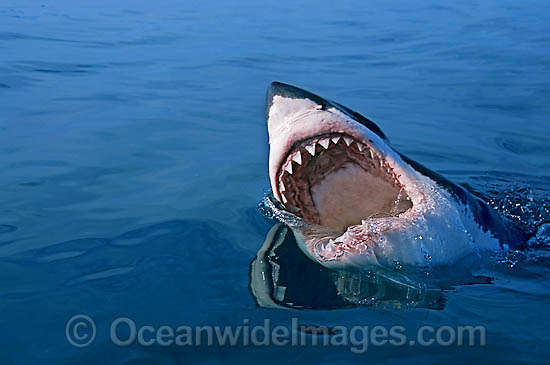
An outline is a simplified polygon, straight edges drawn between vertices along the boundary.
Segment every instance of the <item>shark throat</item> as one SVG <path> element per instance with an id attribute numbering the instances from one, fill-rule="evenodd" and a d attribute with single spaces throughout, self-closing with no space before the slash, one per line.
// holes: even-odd
<path id="1" fill-rule="evenodd" d="M 392 168 L 368 141 L 358 141 L 349 135 L 337 133 L 331 133 L 312 137 L 295 143 L 280 167 L 278 175 L 278 191 L 283 203 L 287 209 L 310 223 L 316 224 L 337 232 L 344 232 L 349 226 L 356 225 L 370 218 L 396 216 L 412 208 L 412 203 L 405 189 L 400 183 Z"/>

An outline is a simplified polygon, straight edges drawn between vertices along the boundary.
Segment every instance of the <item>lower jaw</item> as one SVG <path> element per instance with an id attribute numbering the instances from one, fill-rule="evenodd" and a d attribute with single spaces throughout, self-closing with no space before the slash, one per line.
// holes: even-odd
<path id="1" fill-rule="evenodd" d="M 364 220 L 358 224 L 348 226 L 342 231 L 336 231 L 320 225 L 308 223 L 293 227 L 300 237 L 302 241 L 310 247 L 323 247 L 329 244 L 340 247 L 344 251 L 360 253 L 375 243 L 386 226 L 387 218 L 375 218 Z M 377 228 L 375 229 L 372 228 L 374 220 L 378 223 L 373 225 Z"/>

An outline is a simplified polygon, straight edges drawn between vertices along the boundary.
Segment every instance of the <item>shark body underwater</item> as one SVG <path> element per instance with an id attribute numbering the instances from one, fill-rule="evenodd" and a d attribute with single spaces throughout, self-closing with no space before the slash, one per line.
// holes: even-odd
<path id="1" fill-rule="evenodd" d="M 296 87 L 274 81 L 268 88 L 266 109 L 270 148 L 269 157 L 269 174 L 273 196 L 263 200 L 275 217 L 290 227 L 302 252 L 328 268 L 377 266 L 394 267 L 396 263 L 416 267 L 439 265 L 451 265 L 462 258 L 485 250 L 518 249 L 525 245 L 526 235 L 517 225 L 501 216 L 479 197 L 401 154 L 391 147 L 388 139 L 375 123 L 346 107 Z"/>

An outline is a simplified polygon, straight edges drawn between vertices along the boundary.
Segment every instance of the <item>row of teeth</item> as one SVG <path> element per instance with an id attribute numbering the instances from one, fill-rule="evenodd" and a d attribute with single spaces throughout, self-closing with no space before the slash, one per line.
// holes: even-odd
<path id="1" fill-rule="evenodd" d="M 386 166 L 385 162 L 379 156 L 374 154 L 372 150 L 365 145 L 348 136 L 334 136 L 320 139 L 321 140 L 315 140 L 311 143 L 305 146 L 303 146 L 296 152 L 292 155 L 292 159 L 287 162 L 284 167 L 284 171 L 292 175 L 293 173 L 293 162 L 301 166 L 303 161 L 302 157 L 302 153 L 308 153 L 312 156 L 316 156 L 316 145 L 318 144 L 327 150 L 338 143 L 342 139 L 348 147 L 355 143 L 359 152 L 364 152 L 368 151 L 371 159 L 375 159 L 375 156 L 377 157 L 381 168 L 385 168 L 388 173 L 391 173 L 389 166 Z M 279 186 L 281 192 L 286 191 L 286 187 L 281 180 Z M 281 193 L 283 203 L 287 203 L 287 198 Z M 305 151 L 302 150 L 303 147 Z"/>

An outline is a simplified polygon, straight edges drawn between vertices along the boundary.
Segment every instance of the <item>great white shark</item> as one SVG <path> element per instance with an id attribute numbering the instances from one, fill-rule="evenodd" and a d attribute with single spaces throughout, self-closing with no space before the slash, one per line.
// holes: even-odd
<path id="1" fill-rule="evenodd" d="M 485 250 L 518 249 L 526 242 L 525 233 L 498 213 L 479 197 L 396 151 L 380 128 L 374 122 L 342 105 L 288 84 L 274 82 L 268 87 L 266 112 L 269 138 L 269 175 L 274 199 L 266 199 L 267 204 L 278 218 L 291 227 L 302 251 L 326 267 L 377 265 L 392 267 L 397 264 L 410 266 L 449 265 L 466 256 Z"/>

